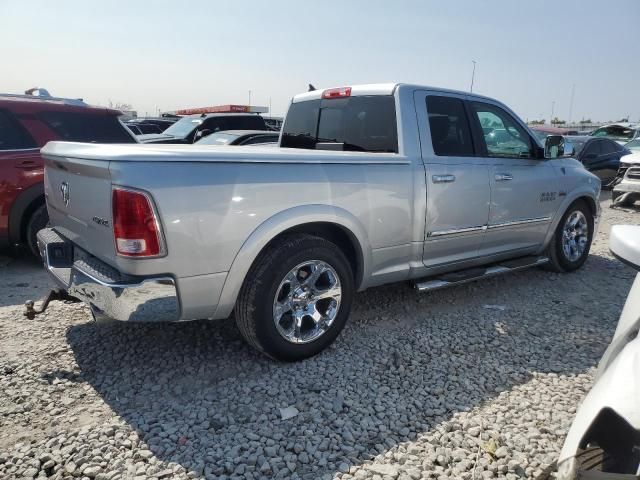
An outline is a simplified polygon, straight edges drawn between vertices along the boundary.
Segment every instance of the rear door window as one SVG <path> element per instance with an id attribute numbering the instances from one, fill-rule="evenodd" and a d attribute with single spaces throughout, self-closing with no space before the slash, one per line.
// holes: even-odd
<path id="1" fill-rule="evenodd" d="M 75 112 L 55 112 L 41 112 L 39 116 L 51 129 L 59 135 L 61 140 L 69 141 L 95 143 L 135 143 L 134 139 L 128 132 L 115 115 L 94 114 Z"/>
<path id="2" fill-rule="evenodd" d="M 469 123 L 462 99 L 440 96 L 427 96 L 426 100 L 431 136 L 434 152 L 438 156 L 473 156 L 475 153 Z"/>
<path id="3" fill-rule="evenodd" d="M 0 151 L 7 150 L 12 150 L 33 149 L 38 147 L 34 140 L 11 113 L 5 110 L 0 110 Z"/>
<path id="4" fill-rule="evenodd" d="M 313 100 L 294 103 L 290 106 L 283 128 L 281 146 L 290 148 L 319 149 L 384 153 L 398 153 L 397 129 L 394 96 L 384 96 L 355 96 L 346 98 Z"/>

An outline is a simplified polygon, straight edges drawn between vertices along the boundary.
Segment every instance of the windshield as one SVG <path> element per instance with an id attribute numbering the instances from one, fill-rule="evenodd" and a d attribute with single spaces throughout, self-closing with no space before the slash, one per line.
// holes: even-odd
<path id="1" fill-rule="evenodd" d="M 610 138 L 616 140 L 630 140 L 634 137 L 635 131 L 634 129 L 627 127 L 614 125 L 597 128 L 592 134 L 592 136 L 599 137 L 603 137 Z"/>
<path id="2" fill-rule="evenodd" d="M 629 142 L 623 146 L 635 153 L 636 152 L 640 152 L 640 139 L 639 139 Z"/>
<path id="3" fill-rule="evenodd" d="M 169 135 L 182 138 L 186 137 L 196 128 L 204 121 L 200 118 L 184 117 L 166 129 L 163 133 Z"/>
<path id="4" fill-rule="evenodd" d="M 211 134 L 195 142 L 199 145 L 228 145 L 239 137 L 239 135 L 224 133 L 219 132 Z"/>

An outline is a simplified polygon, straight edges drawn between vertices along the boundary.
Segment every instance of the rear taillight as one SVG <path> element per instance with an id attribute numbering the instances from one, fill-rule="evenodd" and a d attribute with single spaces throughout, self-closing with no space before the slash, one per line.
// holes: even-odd
<path id="1" fill-rule="evenodd" d="M 330 99 L 343 98 L 350 97 L 351 93 L 351 87 L 339 87 L 341 88 L 336 88 L 324 90 L 322 94 L 322 99 Z"/>
<path id="2" fill-rule="evenodd" d="M 140 257 L 157 256 L 162 253 L 161 231 L 150 199 L 145 193 L 132 190 L 114 187 L 112 197 L 113 221 L 114 234 L 117 253 L 124 256 Z"/>

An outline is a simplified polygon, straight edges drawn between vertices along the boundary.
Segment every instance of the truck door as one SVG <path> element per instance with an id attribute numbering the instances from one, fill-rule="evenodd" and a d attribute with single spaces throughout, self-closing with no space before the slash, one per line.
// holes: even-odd
<path id="1" fill-rule="evenodd" d="M 472 115 L 471 121 L 476 122 L 476 131 L 481 133 L 480 146 L 490 163 L 489 170 L 491 190 L 491 200 L 488 226 L 480 254 L 484 256 L 508 252 L 519 252 L 525 255 L 538 249 L 543 243 L 553 216 L 557 210 L 561 199 L 556 171 L 551 162 L 536 157 L 535 143 L 527 131 L 515 116 L 497 104 L 482 101 L 472 100 L 469 104 Z"/>
<path id="2" fill-rule="evenodd" d="M 488 221 L 490 196 L 488 160 L 479 156 L 471 132 L 469 117 L 464 101 L 465 96 L 425 90 L 415 92 L 414 98 L 418 121 L 422 156 L 426 173 L 426 223 L 423 261 L 427 268 L 464 261 L 478 256 Z"/>

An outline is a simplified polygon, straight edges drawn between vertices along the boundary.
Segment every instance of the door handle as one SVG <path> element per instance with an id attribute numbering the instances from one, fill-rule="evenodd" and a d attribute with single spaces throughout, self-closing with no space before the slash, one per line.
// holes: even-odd
<path id="1" fill-rule="evenodd" d="M 494 179 L 495 177 L 495 181 L 508 181 L 513 180 L 513 178 L 512 174 L 508 173 L 497 173 L 499 174 L 495 174 Z"/>
<path id="2" fill-rule="evenodd" d="M 455 181 L 455 175 L 449 174 L 445 174 L 447 175 L 433 175 L 432 178 L 432 182 L 435 183 L 450 183 Z"/>
<path id="3" fill-rule="evenodd" d="M 34 169 L 39 167 L 38 163 L 32 160 L 25 160 L 16 165 L 15 164 L 15 168 L 29 170 Z"/>

